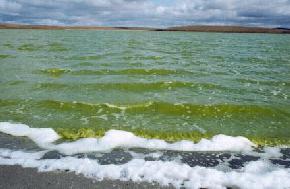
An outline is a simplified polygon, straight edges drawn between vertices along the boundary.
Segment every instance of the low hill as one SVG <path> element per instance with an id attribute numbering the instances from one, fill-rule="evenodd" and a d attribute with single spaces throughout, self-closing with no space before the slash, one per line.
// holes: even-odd
<path id="1" fill-rule="evenodd" d="M 198 32 L 214 32 L 241 33 L 289 33 L 290 35 L 290 30 L 286 28 L 271 28 L 257 27 L 253 27 L 233 26 L 208 26 L 200 25 L 197 25 L 193 26 L 186 26 L 170 27 L 165 29 L 161 29 L 157 31 L 179 31 Z"/>

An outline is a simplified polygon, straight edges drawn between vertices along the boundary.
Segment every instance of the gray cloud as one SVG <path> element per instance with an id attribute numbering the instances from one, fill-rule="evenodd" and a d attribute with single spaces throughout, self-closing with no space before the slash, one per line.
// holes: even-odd
<path id="1" fill-rule="evenodd" d="M 275 27 L 277 26 L 290 27 L 290 0 L 277 0 L 273 1 L 267 0 L 249 0 L 245 1 L 235 0 L 174 0 L 169 3 L 164 3 L 160 0 L 44 0 L 0 0 L 0 22 L 9 22 L 33 24 L 75 25 L 92 25 L 145 26 L 165 26 L 178 25 L 201 24 L 246 25 L 271 26 Z"/>

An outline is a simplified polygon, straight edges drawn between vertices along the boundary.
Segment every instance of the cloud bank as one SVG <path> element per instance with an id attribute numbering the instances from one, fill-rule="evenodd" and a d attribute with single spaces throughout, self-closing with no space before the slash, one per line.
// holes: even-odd
<path id="1" fill-rule="evenodd" d="M 238 0 L 143 0 L 44 0 L 0 0 L 0 22 L 11 23 L 37 24 L 58 25 L 91 25 L 114 26 L 146 26 L 163 27 L 179 25 L 203 24 L 212 25 L 236 25 L 259 26 L 282 27 L 290 27 L 290 0 L 246 0 L 242 1 Z"/>

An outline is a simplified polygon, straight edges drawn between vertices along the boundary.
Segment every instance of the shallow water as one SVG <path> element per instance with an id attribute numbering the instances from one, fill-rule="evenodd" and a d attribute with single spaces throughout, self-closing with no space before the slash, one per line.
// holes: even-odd
<path id="1" fill-rule="evenodd" d="M 0 105 L 0 120 L 19 122 L 35 127 L 65 128 L 68 137 L 78 138 L 77 130 L 81 128 L 90 129 L 89 134 L 99 130 L 118 129 L 132 131 L 140 135 L 176 140 L 184 138 L 198 140 L 201 133 L 205 137 L 217 134 L 238 135 L 246 136 L 260 143 L 270 142 L 289 143 L 290 103 L 288 98 L 290 91 L 290 39 L 289 35 L 196 33 L 170 32 L 81 31 L 2 30 L 0 37 L 1 84 Z"/>
<path id="2" fill-rule="evenodd" d="M 18 164 L 43 170 L 66 169 L 82 173 L 89 177 L 131 180 L 153 181 L 163 184 L 173 184 L 177 187 L 182 186 L 199 188 L 191 174 L 203 176 L 200 187 L 212 186 L 249 188 L 257 185 L 264 176 L 252 171 L 251 166 L 261 165 L 256 171 L 266 172 L 273 181 L 268 187 L 277 186 L 277 178 L 290 178 L 289 164 L 290 122 L 290 35 L 167 32 L 65 30 L 61 31 L 31 30 L 0 30 L 0 130 L 5 133 L 17 136 L 25 136 L 35 141 L 30 143 L 24 138 L 12 139 L 5 135 L 0 135 L 0 164 Z M 22 123 L 34 128 L 53 128 L 59 136 L 50 140 L 61 144 L 67 139 L 88 138 L 75 143 L 63 145 L 48 144 L 43 141 L 46 131 L 28 130 L 11 123 Z M 173 175 L 167 176 L 165 168 L 169 167 L 186 172 L 190 176 Z M 74 165 L 91 161 L 97 171 L 86 171 Z M 151 167 L 160 169 L 160 177 L 148 174 Z M 135 167 L 145 165 L 144 171 L 137 179 Z M 111 168 L 103 165 L 120 165 L 112 169 L 122 175 L 110 175 Z M 17 156 L 31 156 L 30 164 Z M 215 182 L 210 178 L 215 174 L 220 176 L 221 180 Z M 263 150 L 264 146 L 274 146 L 269 152 Z M 115 132 L 111 139 L 106 141 L 106 135 Z M 285 183 L 278 188 L 290 187 L 290 183 Z M 55 164 L 45 160 L 47 156 L 53 159 Z M 130 131 L 126 134 L 111 129 Z M 87 144 L 93 145 L 89 149 L 81 147 Z M 249 181 L 244 184 L 235 177 Z M 87 137 L 101 137 L 98 141 Z M 257 179 L 250 182 L 247 176 Z M 206 167 L 202 172 L 198 166 Z M 161 139 L 163 140 L 147 140 L 148 138 Z M 5 131 L 6 126 L 13 130 Z M 283 150 L 277 147 L 283 145 Z M 246 137 L 241 139 L 234 136 Z M 259 149 L 256 144 L 263 146 Z M 132 133 L 142 138 L 135 137 Z M 61 137 L 60 141 L 54 140 Z M 183 140 L 187 141 L 171 143 Z"/>

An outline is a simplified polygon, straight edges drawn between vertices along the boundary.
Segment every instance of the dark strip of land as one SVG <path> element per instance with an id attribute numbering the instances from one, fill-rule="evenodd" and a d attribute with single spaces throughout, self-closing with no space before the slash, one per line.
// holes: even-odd
<path id="1" fill-rule="evenodd" d="M 209 26 L 203 25 L 183 26 L 171 27 L 163 29 L 158 28 L 140 27 L 113 27 L 91 26 L 64 26 L 42 25 L 33 25 L 11 24 L 1 24 L 0 22 L 0 29 L 30 29 L 53 30 L 132 30 L 155 31 L 174 31 L 197 32 L 211 32 L 234 33 L 267 33 L 286 34 L 290 34 L 290 29 L 288 28 L 276 28 L 256 27 L 234 26 Z"/>
<path id="2" fill-rule="evenodd" d="M 155 30 L 154 28 L 138 27 L 112 27 L 94 26 L 64 26 L 46 25 L 30 25 L 12 24 L 1 24 L 0 22 L 0 29 L 31 29 L 50 30 Z"/>
<path id="3" fill-rule="evenodd" d="M 272 28 L 258 27 L 254 27 L 234 26 L 201 26 L 195 25 L 197 26 L 189 26 L 171 27 L 166 29 L 162 29 L 159 31 L 179 31 L 198 32 L 214 32 L 233 33 L 275 33 L 286 34 L 290 34 L 290 29 L 284 28 Z"/>

